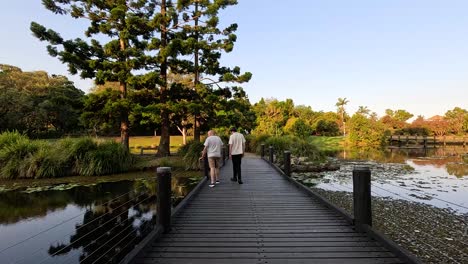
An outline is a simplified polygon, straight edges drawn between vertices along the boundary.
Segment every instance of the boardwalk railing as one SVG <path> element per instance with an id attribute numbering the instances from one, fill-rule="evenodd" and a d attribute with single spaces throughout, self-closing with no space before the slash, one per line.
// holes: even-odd
<path id="1" fill-rule="evenodd" d="M 170 231 L 171 226 L 171 222 L 187 205 L 199 192 L 205 183 L 209 180 L 210 172 L 208 162 L 208 158 L 206 157 L 201 161 L 204 177 L 202 179 L 178 205 L 172 210 L 171 189 L 171 168 L 167 167 L 161 167 L 157 169 L 157 182 L 158 180 L 157 195 L 158 199 L 157 206 L 156 225 L 153 231 L 144 238 L 120 263 L 125 264 L 133 263 L 138 256 L 144 253 L 147 248 L 150 247 L 152 241 L 156 240 L 164 234 Z M 227 151 L 227 147 L 223 144 L 222 153 L 222 166 L 226 165 Z"/>
<path id="2" fill-rule="evenodd" d="M 353 171 L 353 188 L 343 186 L 339 188 L 335 186 L 324 184 L 337 191 L 326 191 L 322 189 L 320 193 L 294 180 L 291 176 L 290 152 L 285 150 L 282 162 L 283 168 L 278 167 L 273 161 L 277 158 L 281 158 L 278 152 L 275 153 L 273 148 L 269 147 L 268 159 L 265 151 L 266 147 L 262 145 L 262 158 L 270 163 L 288 179 L 311 195 L 320 199 L 331 208 L 342 214 L 347 220 L 355 225 L 357 230 L 365 232 L 385 245 L 401 258 L 411 262 L 419 261 L 408 250 L 412 251 L 420 258 L 425 261 L 441 263 L 468 263 L 468 245 L 466 231 L 468 227 L 468 214 L 462 215 L 451 213 L 446 210 L 437 210 L 430 207 L 418 206 L 420 202 L 414 196 L 426 195 L 459 210 L 468 211 L 468 207 L 458 204 L 427 194 L 390 183 L 386 183 L 393 189 L 389 190 L 380 184 L 371 182 L 371 172 L 368 167 L 355 167 Z M 352 197 L 352 201 L 341 201 L 340 205 L 332 204 L 323 194 L 335 201 L 334 197 Z M 378 213 L 378 222 L 379 232 L 373 226 L 373 210 Z M 405 245 L 405 249 L 395 243 L 385 235 L 389 231 L 391 231 L 391 237 L 399 241 L 399 243 L 408 241 L 400 245 Z M 390 203 L 381 197 L 389 197 L 388 193 L 397 199 L 395 203 Z M 410 193 L 406 195 L 396 193 L 395 189 Z M 418 215 L 413 212 L 411 205 L 418 209 Z M 399 210 L 399 214 L 393 215 L 393 210 Z M 374 207 L 372 200 L 376 203 Z M 349 193 L 353 195 L 344 195 Z"/>
<path id="3" fill-rule="evenodd" d="M 396 255 L 400 258 L 408 263 L 423 263 L 411 253 L 394 242 L 383 234 L 372 228 L 371 185 L 371 170 L 367 167 L 356 167 L 353 171 L 353 201 L 354 215 L 352 216 L 341 208 L 335 205 L 321 195 L 315 192 L 306 186 L 291 178 L 291 155 L 290 151 L 284 151 L 283 162 L 285 163 L 283 168 L 278 167 L 274 162 L 275 158 L 273 146 L 269 146 L 268 150 L 268 159 L 265 158 L 265 146 L 263 143 L 261 146 L 262 159 L 268 162 L 279 172 L 295 185 L 299 189 L 316 198 L 323 202 L 326 206 L 341 214 L 347 221 L 355 226 L 356 230 L 367 234 L 384 245 Z"/>
<path id="4" fill-rule="evenodd" d="M 466 147 L 468 141 L 468 137 L 464 136 L 433 136 L 401 135 L 393 135 L 389 137 L 389 146 L 402 148 L 421 147 L 425 148 L 432 147 L 436 147 L 436 145 L 444 145 L 442 146 L 451 145 L 461 145 Z"/>

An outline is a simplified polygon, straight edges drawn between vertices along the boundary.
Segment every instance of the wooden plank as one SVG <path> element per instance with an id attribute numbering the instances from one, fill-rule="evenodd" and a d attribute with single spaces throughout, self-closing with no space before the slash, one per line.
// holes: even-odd
<path id="1" fill-rule="evenodd" d="M 264 250 L 268 250 L 268 249 L 277 251 L 292 250 L 296 250 L 300 252 L 305 250 L 330 251 L 329 248 L 331 248 L 335 251 L 345 250 L 346 251 L 350 250 L 363 251 L 367 248 L 375 248 L 370 251 L 377 251 L 374 249 L 378 248 L 381 252 L 383 248 L 376 242 L 358 242 L 354 241 L 346 242 L 333 241 L 327 242 L 273 242 L 255 241 L 257 242 L 247 241 L 240 241 L 234 244 L 232 241 L 228 242 L 220 240 L 216 242 L 203 242 L 197 241 L 183 242 L 179 241 L 159 243 L 152 246 L 152 250 L 164 250 L 172 247 L 174 248 L 178 248 L 183 251 L 187 249 L 197 249 L 201 252 L 209 248 L 213 248 L 213 250 L 221 248 L 228 248 L 237 249 L 241 247 L 258 247 L 260 244 Z"/>
<path id="2" fill-rule="evenodd" d="M 265 243 L 280 243 L 284 242 L 293 243 L 299 243 L 320 242 L 318 243 L 327 242 L 366 242 L 370 240 L 366 235 L 361 237 L 302 237 L 297 238 L 285 237 L 278 237 L 270 238 L 264 237 L 260 239 Z M 248 237 L 217 237 L 198 237 L 200 236 L 192 237 L 170 237 L 166 236 L 159 241 L 161 243 L 179 242 L 196 243 L 214 242 L 218 243 L 219 241 L 232 243 L 250 241 L 257 238 L 256 236 Z"/>
<path id="3" fill-rule="evenodd" d="M 345 259 L 362 258 L 378 258 L 383 257 L 385 258 L 394 257 L 394 255 L 388 252 L 370 252 L 372 251 L 364 252 L 286 252 L 268 253 L 264 252 L 258 253 L 254 252 L 251 248 L 246 248 L 244 252 L 240 250 L 227 252 L 190 252 L 186 251 L 182 252 L 157 252 L 149 251 L 146 257 L 153 258 L 158 257 L 167 258 L 165 257 L 178 258 L 204 258 L 208 259 L 215 258 L 265 258 L 287 258 L 285 259 L 302 258 L 318 259 L 323 258 L 341 258 Z"/>
<path id="4" fill-rule="evenodd" d="M 144 258 L 146 259 L 141 259 L 135 264 L 205 264 L 209 263 L 218 264 L 286 264 L 312 264 L 310 263 L 319 264 L 395 264 L 404 263 L 399 260 L 395 258 L 381 258 L 377 259 L 361 258 L 348 259 L 344 260 L 340 258 L 316 259 L 270 259 L 266 260 L 260 259 L 235 259 L 213 258 L 209 259 L 208 263 L 206 259 L 200 259 L 172 258 Z"/>

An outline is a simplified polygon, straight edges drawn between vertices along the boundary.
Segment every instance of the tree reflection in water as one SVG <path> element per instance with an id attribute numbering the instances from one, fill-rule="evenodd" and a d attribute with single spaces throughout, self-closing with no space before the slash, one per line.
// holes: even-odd
<path id="1" fill-rule="evenodd" d="M 52 256 L 69 253 L 73 249 L 80 249 L 80 263 L 117 263 L 131 251 L 135 245 L 139 243 L 145 235 L 149 233 L 154 225 L 155 221 L 154 211 L 155 213 L 156 196 L 149 193 L 140 194 L 132 192 L 104 205 L 95 206 L 84 214 L 83 223 L 76 226 L 76 233 L 70 237 L 70 244 L 66 245 L 63 244 L 49 247 L 49 252 Z"/>
<path id="2" fill-rule="evenodd" d="M 403 148 L 399 149 L 374 149 L 370 148 L 350 149 L 341 151 L 334 154 L 341 159 L 356 160 L 372 160 L 383 163 L 404 163 L 408 160 L 411 160 L 415 164 L 423 166 L 428 165 L 437 168 L 445 168 L 448 174 L 453 175 L 459 178 L 468 175 L 468 163 L 463 159 L 466 152 L 466 148 L 459 146 L 450 146 L 452 147 L 423 148 L 407 149 Z"/>
<path id="3" fill-rule="evenodd" d="M 69 219 L 70 216 L 60 216 L 70 206 L 82 210 L 82 214 L 75 214 L 71 219 L 71 229 L 67 228 L 54 233 L 55 239 L 47 232 L 37 238 L 43 241 L 49 241 L 49 247 L 41 249 L 35 244 L 28 244 L 20 243 L 12 249 L 2 253 L 7 259 L 11 259 L 14 264 L 17 259 L 23 259 L 22 263 L 117 263 L 131 251 L 154 227 L 156 220 L 156 183 L 154 179 L 101 183 L 91 186 L 81 186 L 66 190 L 53 190 L 25 193 L 20 190 L 0 193 L 0 224 L 6 224 L 5 228 L 19 231 L 32 229 L 38 233 L 42 231 L 31 227 L 36 219 L 43 222 L 48 226 L 60 225 L 64 218 Z M 188 175 L 176 175 L 172 175 L 173 206 L 183 199 L 198 181 L 199 177 L 192 178 Z M 18 252 L 42 252 L 39 257 L 29 256 L 19 256 Z M 17 234 L 17 238 L 31 237 L 36 234 L 26 232 Z M 11 240 L 4 243 L 0 248 L 5 248 L 18 242 Z M 54 217 L 48 218 L 52 213 Z"/>

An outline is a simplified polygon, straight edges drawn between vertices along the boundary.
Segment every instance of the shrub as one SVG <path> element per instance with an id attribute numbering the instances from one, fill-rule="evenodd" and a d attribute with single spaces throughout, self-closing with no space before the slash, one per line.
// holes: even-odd
<path id="1" fill-rule="evenodd" d="M 97 143 L 90 138 L 83 138 L 73 139 L 67 138 L 52 142 L 36 140 L 30 140 L 26 137 L 16 132 L 5 132 L 0 135 L 0 177 L 12 179 L 21 178 L 42 178 L 59 177 L 78 174 L 86 176 L 93 175 L 99 175 L 115 173 L 126 171 L 132 166 L 134 159 L 128 151 L 120 144 L 113 141 L 108 141 Z"/>
<path id="2" fill-rule="evenodd" d="M 276 137 L 270 137 L 266 140 L 265 144 L 267 149 L 271 146 L 273 147 L 274 156 L 276 157 L 276 161 L 282 164 L 283 160 L 284 151 L 289 150 L 291 150 L 292 141 L 292 137 L 288 136 L 282 136 L 278 137 L 274 136 Z"/>
<path id="3" fill-rule="evenodd" d="M 249 152 L 254 152 L 258 154 L 260 154 L 261 150 L 261 144 L 266 144 L 266 140 L 271 136 L 265 134 L 262 134 L 258 135 L 250 135 L 246 136 L 246 151 Z"/>
<path id="4" fill-rule="evenodd" d="M 313 143 L 308 139 L 301 138 L 297 138 L 292 141 L 291 148 L 291 154 L 298 157 L 306 157 L 311 161 L 323 161 L 325 158 L 325 154 L 319 150 L 319 148 Z"/>
<path id="5" fill-rule="evenodd" d="M 38 142 L 30 141 L 27 137 L 14 135 L 4 135 L 4 132 L 1 137 L 4 139 L 7 138 L 7 140 L 3 140 L 2 145 L 0 149 L 0 166 L 1 164 L 0 176 L 3 178 L 7 178 L 12 179 L 21 177 L 25 172 L 28 168 L 25 160 L 31 157 L 34 153 L 38 151 L 40 147 L 40 143 Z"/>
<path id="6" fill-rule="evenodd" d="M 185 169 L 188 170 L 194 169 L 196 170 L 200 169 L 199 160 L 200 157 L 204 147 L 203 143 L 191 140 L 191 141 L 187 142 L 187 144 L 183 146 L 179 149 L 178 154 L 182 156 L 184 161 L 185 161 Z"/>
<path id="7" fill-rule="evenodd" d="M 23 162 L 25 168 L 24 168 L 19 176 L 29 178 L 39 178 L 62 177 L 70 174 L 71 170 L 71 166 L 69 165 L 67 152 L 56 144 L 52 144 L 42 141 L 43 142 L 38 142 L 39 149 Z"/>
<path id="8" fill-rule="evenodd" d="M 28 139 L 28 137 L 16 131 L 12 131 L 14 132 L 5 132 L 0 134 L 0 149 L 1 149 L 6 146 L 13 144 L 21 140 Z"/>
<path id="9" fill-rule="evenodd" d="M 84 156 L 79 159 L 78 163 L 78 167 L 76 169 L 80 175 L 87 176 L 93 176 L 109 174 L 120 172 L 128 170 L 133 162 L 129 152 L 125 149 L 123 145 L 114 141 L 106 141 L 98 145 L 96 149 L 88 151 Z"/>

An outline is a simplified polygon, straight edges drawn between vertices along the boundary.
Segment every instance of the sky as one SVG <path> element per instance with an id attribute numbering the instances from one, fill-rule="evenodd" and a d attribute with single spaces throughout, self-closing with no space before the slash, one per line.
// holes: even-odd
<path id="1" fill-rule="evenodd" d="M 386 109 L 404 109 L 416 116 L 422 115 L 427 118 L 436 115 L 441 115 L 457 106 L 468 110 L 468 0 L 291 0 L 287 1 L 269 0 L 238 0 L 238 4 L 221 11 L 220 20 L 222 25 L 237 23 L 239 27 L 236 33 L 237 39 L 233 52 L 223 55 L 222 62 L 225 66 L 240 66 L 242 71 L 247 71 L 253 74 L 251 81 L 243 86 L 251 102 L 258 102 L 261 98 L 292 99 L 295 105 L 311 106 L 314 111 L 336 111 L 337 98 L 346 98 L 349 102 L 346 106 L 347 112 L 353 114 L 361 105 L 382 116 Z M 45 43 L 32 36 L 29 27 L 32 20 L 60 33 L 66 39 L 84 37 L 83 32 L 87 22 L 55 14 L 43 8 L 40 0 L 16 0 L 3 4 L 0 10 L 0 64 L 7 64 L 19 67 L 24 71 L 44 70 L 51 74 L 66 75 L 79 88 L 86 92 L 93 86 L 92 81 L 69 75 L 66 66 L 57 59 L 48 55 Z"/>

